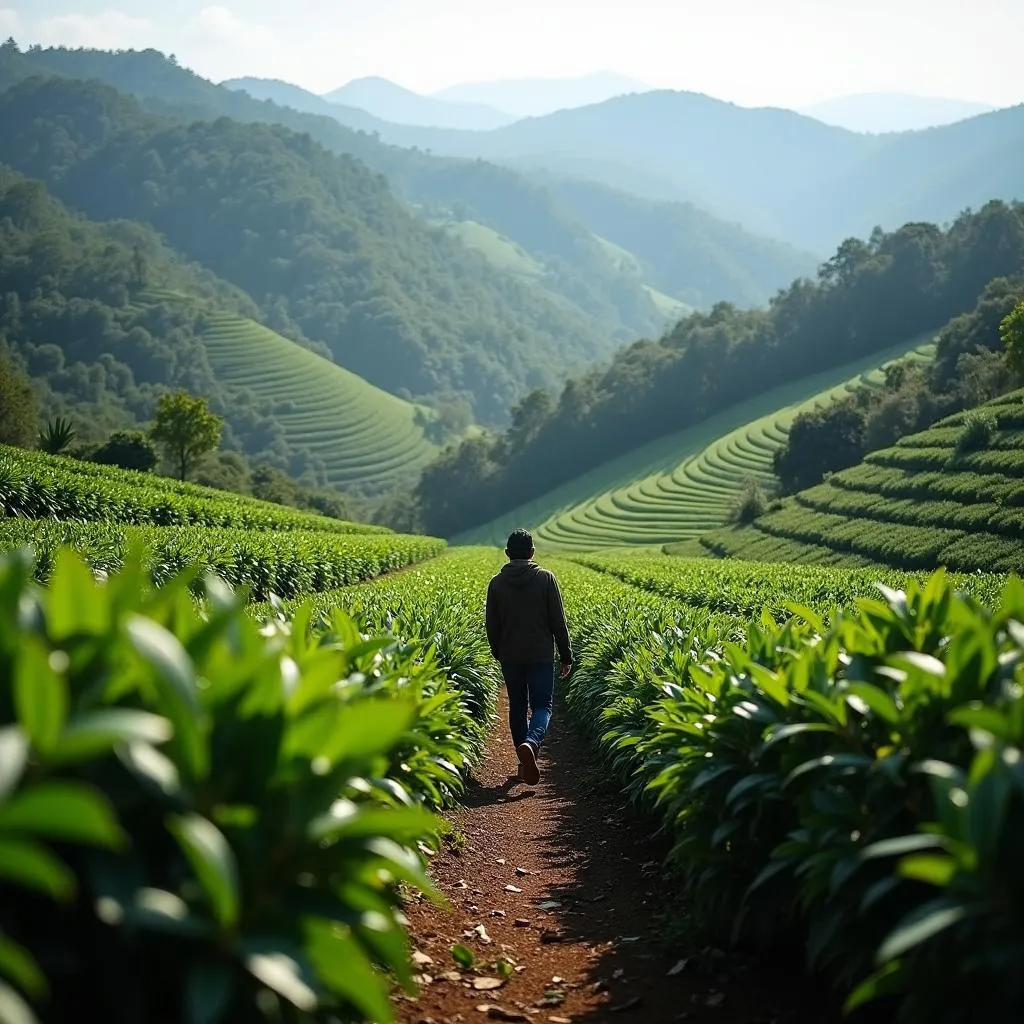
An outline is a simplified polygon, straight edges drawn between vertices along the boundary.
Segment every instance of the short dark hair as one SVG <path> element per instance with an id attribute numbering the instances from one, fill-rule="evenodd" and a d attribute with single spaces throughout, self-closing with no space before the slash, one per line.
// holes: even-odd
<path id="1" fill-rule="evenodd" d="M 515 530 L 509 535 L 506 546 L 506 555 L 512 559 L 524 559 L 529 558 L 534 549 L 533 539 L 529 531 L 521 528 Z"/>

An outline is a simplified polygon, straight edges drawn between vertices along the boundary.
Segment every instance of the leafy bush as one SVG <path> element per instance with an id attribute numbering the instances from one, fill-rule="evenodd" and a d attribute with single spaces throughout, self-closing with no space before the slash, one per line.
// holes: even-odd
<path id="1" fill-rule="evenodd" d="M 117 431 L 110 435 L 107 441 L 98 447 L 90 456 L 91 462 L 144 472 L 148 472 L 154 469 L 158 461 L 158 456 L 152 441 L 140 431 Z"/>
<path id="2" fill-rule="evenodd" d="M 360 632 L 359 623 L 335 610 L 326 631 L 311 627 L 310 608 L 261 624 L 216 579 L 205 582 L 202 611 L 190 596 L 188 576 L 153 590 L 136 561 L 101 584 L 73 553 L 63 552 L 46 591 L 31 583 L 32 563 L 20 552 L 0 562 L 0 872 L 0 973 L 8 979 L 0 998 L 31 1021 L 16 988 L 44 1020 L 199 1022 L 392 1020 L 382 969 L 412 987 L 399 909 L 399 882 L 433 895 L 416 844 L 433 841 L 437 821 L 429 810 L 461 787 L 460 772 L 474 752 L 473 726 L 462 697 L 428 645 Z"/>
<path id="3" fill-rule="evenodd" d="M 925 583 L 908 580 L 905 592 L 879 586 L 883 600 L 862 599 L 827 622 L 809 607 L 790 606 L 797 616 L 780 625 L 766 612 L 746 624 L 738 644 L 718 618 L 684 605 L 671 620 L 659 611 L 584 637 L 579 668 L 567 695 L 572 707 L 586 723 L 600 715 L 601 746 L 641 800 L 664 820 L 674 836 L 673 857 L 695 912 L 710 930 L 775 945 L 786 934 L 803 935 L 810 966 L 829 974 L 854 1005 L 886 997 L 906 1022 L 952 1024 L 981 1019 L 1019 1019 L 1024 1013 L 1024 887 L 1018 866 L 1024 853 L 1024 790 L 1020 768 L 1024 742 L 1024 584 L 1011 578 L 993 611 L 957 592 L 940 570 Z"/>
<path id="4" fill-rule="evenodd" d="M 755 480 L 749 478 L 745 483 L 731 516 L 731 521 L 743 524 L 748 524 L 758 518 L 766 512 L 768 505 L 768 500 L 761 485 Z"/>
<path id="5" fill-rule="evenodd" d="M 326 518 L 309 512 L 285 508 L 256 499 L 148 474 L 144 477 L 114 467 L 0 446 L 0 511 L 4 516 L 37 519 L 52 517 L 63 519 L 161 525 L 185 524 L 270 530 L 314 530 L 322 532 L 388 534 L 387 528 Z"/>
<path id="6" fill-rule="evenodd" d="M 965 415 L 963 419 L 963 426 L 957 439 L 956 450 L 958 454 L 980 450 L 989 446 L 997 431 L 996 417 L 991 413 L 985 410 L 973 410 Z"/>
<path id="7" fill-rule="evenodd" d="M 46 580 L 60 548 L 73 547 L 93 568 L 107 571 L 120 569 L 132 548 L 140 552 L 146 568 L 160 583 L 188 567 L 215 573 L 232 586 L 245 587 L 254 600 L 267 600 L 272 593 L 282 597 L 293 597 L 353 584 L 440 554 L 446 543 L 440 539 L 399 535 L 339 535 L 326 532 L 250 530 L 189 527 L 137 527 L 100 523 L 78 523 L 55 520 L 0 519 L 0 552 L 31 545 L 37 557 L 36 571 L 40 580 Z"/>

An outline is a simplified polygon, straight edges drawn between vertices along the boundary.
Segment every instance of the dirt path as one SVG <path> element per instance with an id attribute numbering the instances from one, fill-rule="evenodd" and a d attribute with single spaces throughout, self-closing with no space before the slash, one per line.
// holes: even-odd
<path id="1" fill-rule="evenodd" d="M 453 907 L 443 911 L 422 900 L 407 910 L 423 986 L 418 1000 L 397 999 L 396 1011 L 401 1024 L 450 1024 L 491 1019 L 550 1022 L 630 1021 L 645 1024 L 684 1021 L 688 1024 L 829 1024 L 838 1018 L 796 969 L 785 973 L 707 949 L 695 949 L 685 936 L 678 907 L 672 907 L 673 885 L 660 868 L 665 846 L 650 837 L 651 825 L 641 821 L 589 771 L 589 746 L 573 732 L 564 708 L 558 707 L 541 757 L 542 781 L 534 788 L 515 781 L 516 757 L 504 723 L 504 699 L 499 721 L 463 806 L 451 819 L 465 840 L 433 858 L 432 874 Z M 473 988 L 475 977 L 501 978 L 494 964 L 503 957 L 514 966 L 502 987 L 491 990 Z M 474 951 L 474 969 L 459 971 L 450 951 L 458 942 Z"/>

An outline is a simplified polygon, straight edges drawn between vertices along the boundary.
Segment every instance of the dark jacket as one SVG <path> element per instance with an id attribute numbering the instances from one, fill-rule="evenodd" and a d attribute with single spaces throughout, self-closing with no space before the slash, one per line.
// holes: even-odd
<path id="1" fill-rule="evenodd" d="M 564 664 L 572 663 L 572 654 L 566 620 L 558 584 L 553 574 L 529 560 L 512 560 L 489 582 L 486 605 L 486 631 L 492 654 L 500 663 L 523 664 L 553 661 L 553 648 L 557 646 L 560 661 Z"/>

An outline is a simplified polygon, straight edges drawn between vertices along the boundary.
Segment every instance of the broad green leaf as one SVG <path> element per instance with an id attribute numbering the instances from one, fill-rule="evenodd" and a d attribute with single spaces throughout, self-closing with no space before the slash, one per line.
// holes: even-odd
<path id="1" fill-rule="evenodd" d="M 907 952 L 969 916 L 970 911 L 966 906 L 943 899 L 937 899 L 917 908 L 905 918 L 888 936 L 877 953 L 876 961 L 881 964 L 901 956 Z"/>
<path id="2" fill-rule="evenodd" d="M 315 980 L 300 951 L 284 941 L 267 938 L 247 938 L 240 945 L 240 951 L 246 967 L 256 979 L 302 1011 L 313 1012 L 320 1003 L 314 987 Z"/>
<path id="3" fill-rule="evenodd" d="M 880 687 L 867 683 L 855 682 L 848 685 L 848 692 L 862 700 L 873 713 L 891 725 L 896 725 L 900 717 L 899 709 L 891 696 Z"/>
<path id="4" fill-rule="evenodd" d="M 109 600 L 97 586 L 91 570 L 77 553 L 68 548 L 63 548 L 57 553 L 53 573 L 47 591 L 46 603 L 49 634 L 59 642 L 76 635 L 102 635 L 109 627 Z"/>
<path id="5" fill-rule="evenodd" d="M 310 956 L 324 985 L 357 1008 L 361 1017 L 376 1024 L 389 1024 L 395 1019 L 383 978 L 375 970 L 349 930 L 339 926 L 318 926 L 311 930 Z"/>
<path id="6" fill-rule="evenodd" d="M 413 841 L 428 834 L 439 826 L 440 818 L 419 807 L 385 808 L 362 807 L 346 800 L 338 800 L 332 807 L 330 812 L 311 822 L 308 829 L 309 838 L 316 842 L 329 838 L 340 840 L 349 840 L 381 835 L 386 835 L 398 841 Z"/>
<path id="7" fill-rule="evenodd" d="M 767 733 L 767 737 L 753 759 L 758 760 L 764 753 L 777 743 L 805 733 L 819 732 L 826 733 L 834 733 L 836 728 L 825 723 L 815 722 L 805 722 L 801 723 L 793 723 L 770 728 Z"/>
<path id="8" fill-rule="evenodd" d="M 39 1024 L 38 1019 L 30 1007 L 20 995 L 12 988 L 0 981 L 0 1024 Z"/>
<path id="9" fill-rule="evenodd" d="M 126 767 L 138 777 L 165 795 L 169 796 L 177 794 L 181 787 L 180 779 L 177 768 L 170 759 L 147 743 L 133 743 L 125 747 L 118 748 L 116 754 Z"/>
<path id="10" fill-rule="evenodd" d="M 957 863 L 953 857 L 941 854 L 929 855 L 925 853 L 907 857 L 898 864 L 897 870 L 901 876 L 941 887 L 947 886 L 957 871 Z"/>
<path id="11" fill-rule="evenodd" d="M 158 744 L 168 741 L 173 734 L 173 727 L 168 719 L 145 711 L 127 708 L 107 708 L 80 714 L 64 729 L 52 754 L 53 763 L 70 763 L 88 759 L 111 748 L 120 743 L 131 744 Z"/>
<path id="12" fill-rule="evenodd" d="M 415 705 L 407 700 L 373 698 L 361 700 L 341 706 L 338 711 L 333 735 L 319 754 L 335 765 L 342 760 L 357 761 L 389 752 L 410 726 L 416 715 Z"/>
<path id="13" fill-rule="evenodd" d="M 175 744 L 180 750 L 189 773 L 196 778 L 204 778 L 209 769 L 208 754 L 197 724 L 200 714 L 200 709 L 193 667 L 186 650 L 176 637 L 157 623 L 138 615 L 128 617 L 125 627 L 130 641 L 140 656 L 153 670 L 153 677 L 158 689 L 162 710 L 174 726 Z"/>
<path id="14" fill-rule="evenodd" d="M 0 935 L 0 973 L 11 979 L 27 994 L 34 998 L 42 998 L 48 994 L 49 986 L 46 978 L 33 956 L 19 944 L 4 935 Z"/>
<path id="15" fill-rule="evenodd" d="M 944 836 L 928 834 L 913 834 L 883 840 L 873 843 L 862 850 L 860 856 L 865 859 L 904 855 L 926 850 L 943 849 L 947 842 Z"/>
<path id="16" fill-rule="evenodd" d="M 62 652 L 50 653 L 37 637 L 27 636 L 22 639 L 15 664 L 14 681 L 14 701 L 19 723 L 34 747 L 44 755 L 50 754 L 56 744 L 68 712 L 67 681 L 53 668 L 52 659 L 68 657 Z"/>
<path id="17" fill-rule="evenodd" d="M 897 653 L 890 656 L 889 661 L 898 665 L 908 665 L 940 679 L 946 675 L 946 667 L 944 663 L 934 656 L 920 652 L 911 651 Z"/>
<path id="18" fill-rule="evenodd" d="M 212 939 L 211 925 L 191 913 L 187 904 L 176 894 L 164 890 L 152 888 L 141 888 L 135 895 L 134 902 L 124 909 L 125 919 L 137 926 L 178 936 Z"/>
<path id="19" fill-rule="evenodd" d="M 16 787 L 26 764 L 30 745 L 25 735 L 17 725 L 8 725 L 0 729 L 0 801 L 4 800 Z"/>
<path id="20" fill-rule="evenodd" d="M 178 841 L 206 895 L 216 920 L 223 928 L 231 928 L 237 923 L 240 907 L 240 896 L 236 861 L 230 846 L 222 833 L 207 819 L 197 814 L 191 813 L 184 815 L 172 815 L 168 821 L 168 828 Z"/>
<path id="21" fill-rule="evenodd" d="M 896 961 L 890 961 L 856 987 L 843 1004 L 843 1013 L 849 1013 L 879 998 L 899 992 L 903 971 L 902 965 Z"/>
<path id="22" fill-rule="evenodd" d="M 111 847 L 119 847 L 125 839 L 107 798 L 87 784 L 76 782 L 43 782 L 16 794 L 4 805 L 0 805 L 0 833 L 7 832 L 25 833 L 39 837 Z"/>
<path id="23" fill-rule="evenodd" d="M 71 899 L 76 889 L 75 877 L 71 870 L 46 848 L 36 843 L 19 838 L 0 837 L 0 878 L 43 892 L 55 899 L 65 901 Z"/>

